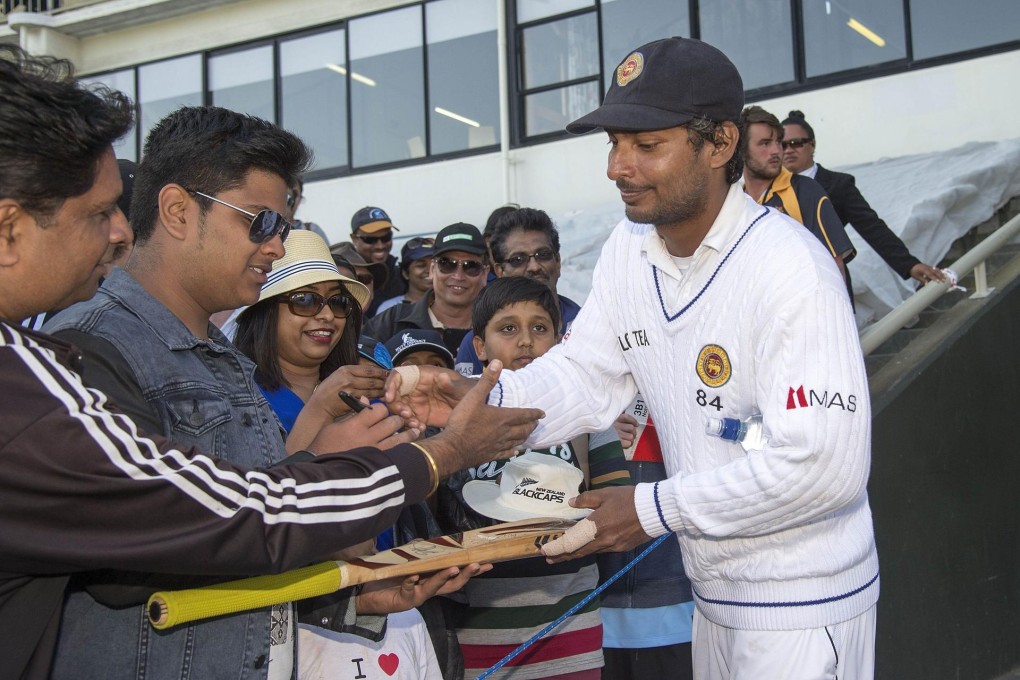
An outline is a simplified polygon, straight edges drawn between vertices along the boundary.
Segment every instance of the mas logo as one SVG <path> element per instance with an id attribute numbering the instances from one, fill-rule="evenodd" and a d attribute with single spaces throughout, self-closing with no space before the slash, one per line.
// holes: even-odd
<path id="1" fill-rule="evenodd" d="M 621 87 L 625 86 L 631 81 L 640 75 L 643 69 L 644 58 L 641 52 L 632 52 L 618 67 L 616 73 L 616 82 Z"/>
<path id="2" fill-rule="evenodd" d="M 707 345 L 701 351 L 698 358 L 696 369 L 700 378 L 707 386 L 715 388 L 724 385 L 729 379 L 731 375 L 731 365 L 726 351 L 718 345 Z"/>

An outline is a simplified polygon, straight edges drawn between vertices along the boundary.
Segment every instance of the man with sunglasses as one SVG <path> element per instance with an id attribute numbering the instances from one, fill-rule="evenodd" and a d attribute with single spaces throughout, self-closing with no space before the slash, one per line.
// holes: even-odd
<path id="1" fill-rule="evenodd" d="M 782 123 L 784 131 L 783 150 L 783 165 L 789 172 L 816 180 L 829 196 L 836 212 L 844 226 L 852 226 L 887 264 L 903 279 L 913 278 L 923 285 L 931 281 L 942 281 L 946 277 L 940 270 L 922 262 L 910 253 L 906 245 L 877 214 L 858 189 L 853 175 L 829 170 L 814 161 L 816 142 L 814 131 L 801 111 L 793 110 Z"/>
<path id="2" fill-rule="evenodd" d="M 560 276 L 560 247 L 558 231 L 546 212 L 532 208 L 511 207 L 498 217 L 492 227 L 489 245 L 495 261 L 495 271 L 499 277 L 512 276 L 526 276 L 545 284 L 556 294 L 558 280 Z M 456 357 L 456 370 L 465 375 L 479 375 L 483 367 L 473 347 L 474 333 L 468 333 L 459 348 Z M 577 303 L 557 293 L 564 334 L 581 308 Z"/>
<path id="3" fill-rule="evenodd" d="M 144 159 L 137 172 L 132 209 L 135 249 L 123 269 L 116 269 L 93 299 L 65 310 L 46 329 L 83 350 L 85 384 L 101 389 L 142 431 L 157 432 L 176 444 L 193 446 L 242 467 L 267 468 L 288 458 L 279 424 L 253 380 L 254 367 L 209 320 L 213 312 L 254 304 L 284 251 L 291 226 L 285 217 L 290 182 L 306 167 L 310 153 L 297 137 L 265 121 L 216 107 L 191 107 L 178 110 L 159 122 L 147 138 Z M 200 677 L 290 678 L 294 667 L 294 612 L 289 604 L 224 617 L 155 634 L 144 619 L 146 592 L 175 584 L 165 576 L 114 574 L 85 577 L 68 593 L 52 678 L 167 678 L 193 674 Z M 370 635 L 381 634 L 382 618 L 356 617 L 354 593 L 346 593 L 330 620 L 338 630 L 357 628 Z"/>
<path id="4" fill-rule="evenodd" d="M 396 258 L 391 255 L 393 243 L 393 230 L 398 231 L 385 211 L 379 207 L 366 206 L 355 213 L 351 220 L 351 240 L 356 250 L 366 262 L 385 266 L 387 275 L 383 281 L 377 281 L 373 300 L 365 311 L 366 318 L 374 316 L 382 302 L 404 293 L 405 287 Z"/>
<path id="5" fill-rule="evenodd" d="M 443 337 L 444 343 L 455 356 L 459 346 L 471 327 L 471 313 L 474 302 L 485 285 L 489 268 L 486 262 L 486 245 L 481 233 L 474 225 L 457 223 L 441 229 L 434 242 L 431 267 L 432 290 L 418 302 L 410 305 L 399 305 L 391 308 L 366 322 L 365 333 L 373 337 L 389 338 L 404 330 L 415 328 L 437 330 Z"/>
<path id="6" fill-rule="evenodd" d="M 830 200 L 820 185 L 809 178 L 790 173 L 782 164 L 784 130 L 777 117 L 758 106 L 751 106 L 744 109 L 741 115 L 741 122 L 745 132 L 741 139 L 744 151 L 744 164 L 743 181 L 745 191 L 758 202 L 783 212 L 802 224 L 820 240 L 833 257 L 847 283 L 848 292 L 852 301 L 852 291 L 845 265 L 857 254 Z"/>

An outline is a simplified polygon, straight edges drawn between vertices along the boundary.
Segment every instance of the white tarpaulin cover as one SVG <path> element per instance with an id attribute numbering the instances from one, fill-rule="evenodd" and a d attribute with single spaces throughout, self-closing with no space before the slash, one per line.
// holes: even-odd
<path id="1" fill-rule="evenodd" d="M 948 151 L 879 160 L 871 163 L 835 168 L 854 175 L 862 193 L 876 211 L 922 263 L 936 264 L 945 256 L 953 242 L 974 227 L 988 219 L 1011 198 L 1020 195 L 1020 139 L 995 142 L 972 143 Z M 608 235 L 623 216 L 623 204 L 619 203 L 553 216 L 560 232 L 563 267 L 558 292 L 582 304 L 590 291 L 593 268 Z M 854 286 L 858 326 L 862 327 L 877 320 L 911 295 L 915 281 L 902 281 L 851 227 L 848 233 L 859 253 L 850 265 Z"/>

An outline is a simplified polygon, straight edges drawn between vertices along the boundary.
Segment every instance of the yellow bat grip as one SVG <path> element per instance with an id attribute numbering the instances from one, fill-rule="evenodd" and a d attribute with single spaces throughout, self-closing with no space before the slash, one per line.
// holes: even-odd
<path id="1" fill-rule="evenodd" d="M 254 577 L 199 588 L 174 591 L 155 592 L 149 599 L 147 609 L 150 622 L 154 628 L 161 630 L 192 621 L 274 605 L 336 592 L 341 588 L 342 578 L 341 570 L 337 562 L 324 562 L 280 574 Z"/>

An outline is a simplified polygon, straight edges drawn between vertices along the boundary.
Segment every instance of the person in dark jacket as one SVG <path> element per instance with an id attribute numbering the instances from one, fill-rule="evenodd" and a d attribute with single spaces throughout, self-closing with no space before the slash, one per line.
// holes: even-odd
<path id="1" fill-rule="evenodd" d="M 435 240 L 432 262 L 433 290 L 416 303 L 393 307 L 366 321 L 365 333 L 378 338 L 390 338 L 401 331 L 414 328 L 437 330 L 443 337 L 443 342 L 455 357 L 462 340 L 470 330 L 472 306 L 485 285 L 489 267 L 486 260 L 486 246 L 482 235 L 474 224 L 456 223 L 441 229 Z"/>
<path id="2" fill-rule="evenodd" d="M 406 291 L 406 283 L 401 274 L 397 260 L 391 253 L 393 242 L 393 230 L 400 231 L 393 224 L 388 214 L 382 208 L 367 206 L 355 212 L 351 220 L 351 241 L 359 254 L 369 263 L 383 265 L 386 269 L 386 277 L 377 283 L 372 300 L 365 310 L 365 317 L 369 318 L 375 315 L 380 304 L 393 297 L 401 295 Z"/>
<path id="3" fill-rule="evenodd" d="M 389 451 L 370 446 L 316 458 L 303 451 L 279 466 L 257 470 L 210 457 L 194 447 L 177 447 L 162 437 L 146 435 L 101 392 L 83 385 L 81 352 L 71 344 L 20 327 L 19 320 L 91 298 L 119 248 L 131 239 L 127 223 L 117 204 L 122 185 L 111 144 L 132 128 L 132 102 L 120 92 L 80 86 L 69 61 L 32 57 L 16 46 L 0 46 L 0 177 L 0 416 L 0 447 L 5 453 L 0 475 L 0 634 L 5 652 L 0 678 L 49 678 L 67 583 L 74 572 L 109 569 L 219 576 L 267 573 L 296 568 L 373 535 L 392 521 L 402 506 L 421 501 L 444 475 L 490 458 L 483 451 L 502 451 L 522 441 L 541 412 L 520 411 L 516 423 L 506 423 L 498 409 L 482 409 L 485 388 L 495 384 L 496 371 L 488 371 L 456 437 L 443 433 L 416 446 L 393 438 Z M 319 454 L 340 450 L 351 427 L 340 423 L 327 425 L 305 448 Z M 384 410 L 373 407 L 349 419 L 375 423 Z M 243 227 L 253 232 L 263 224 L 283 227 L 269 214 Z M 250 672 L 264 674 L 268 659 L 257 659 Z M 332 403 L 323 402 L 324 415 L 339 416 Z M 93 639 L 104 643 L 102 630 Z"/>
<path id="4" fill-rule="evenodd" d="M 887 264 L 903 279 L 912 278 L 924 285 L 931 280 L 942 281 L 946 276 L 936 268 L 922 262 L 910 253 L 906 245 L 877 214 L 858 189 L 853 175 L 832 171 L 816 163 L 814 159 L 816 140 L 814 130 L 807 122 L 802 112 L 793 110 L 782 123 L 784 129 L 783 146 L 783 166 L 792 173 L 812 178 L 824 188 L 844 226 L 852 226 Z"/>

